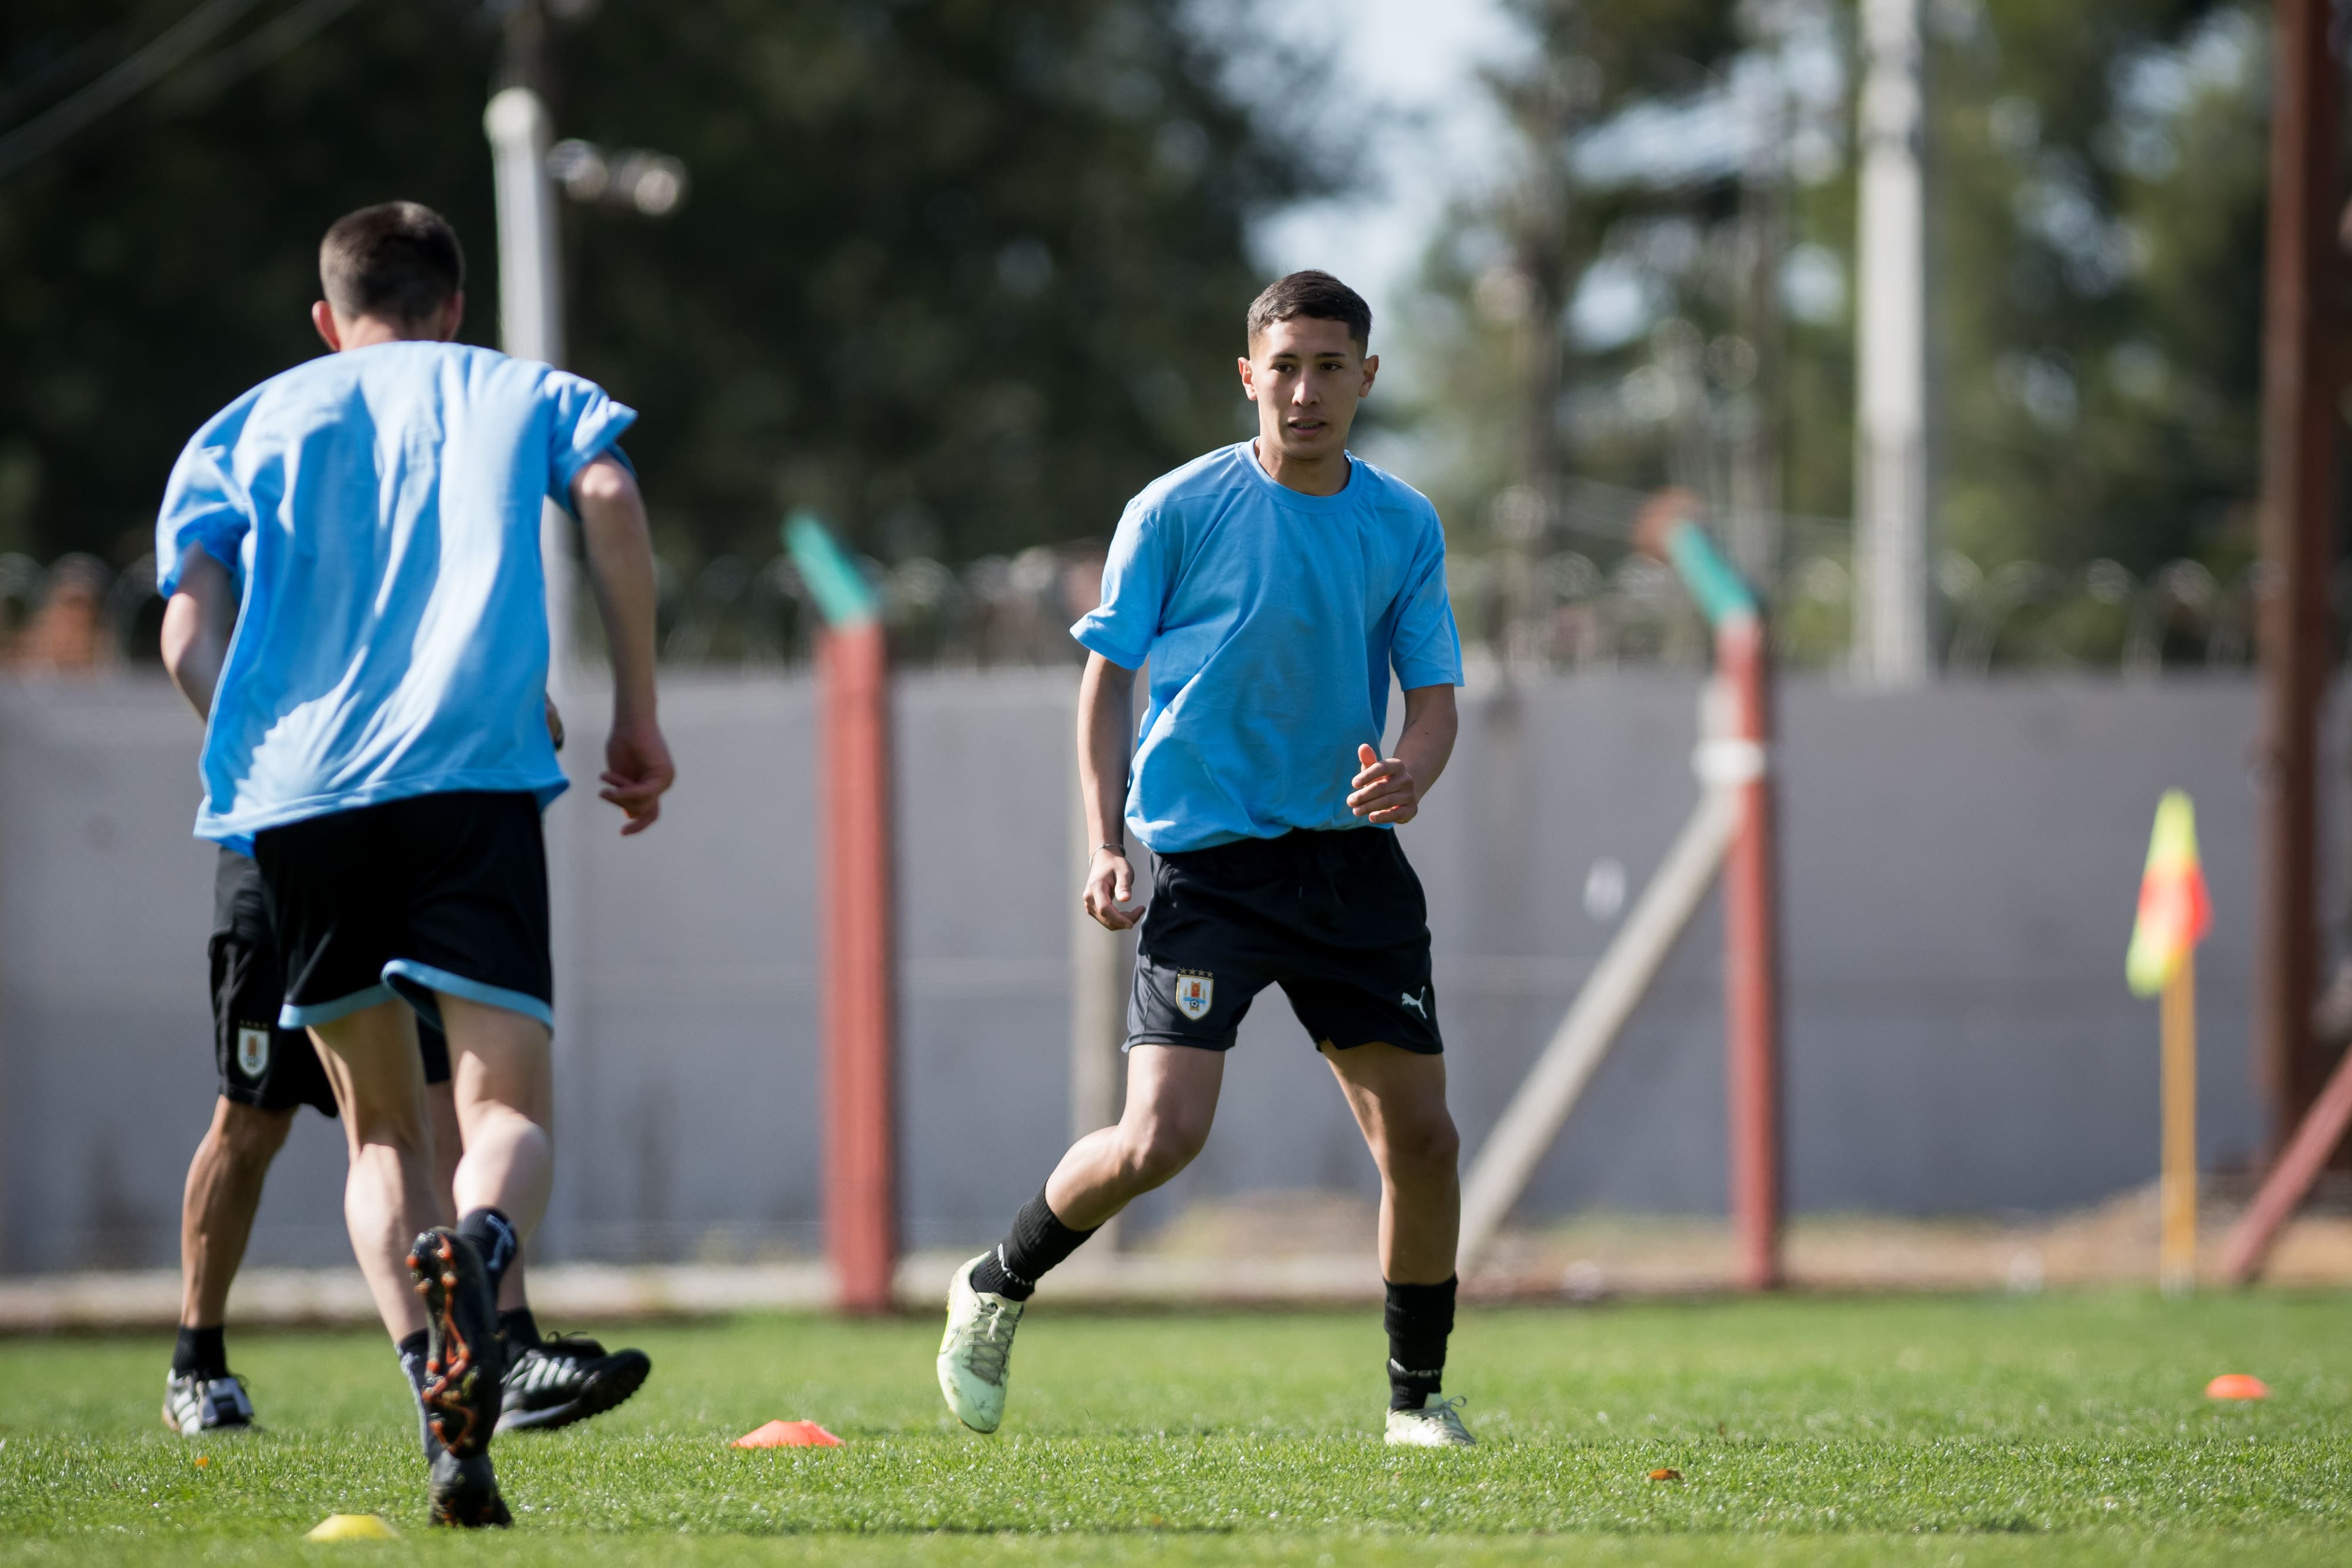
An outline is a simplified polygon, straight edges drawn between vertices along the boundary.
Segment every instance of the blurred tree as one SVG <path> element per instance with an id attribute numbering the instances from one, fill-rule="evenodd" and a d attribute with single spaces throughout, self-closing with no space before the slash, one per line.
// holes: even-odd
<path id="1" fill-rule="evenodd" d="M 2249 559 L 2257 454 L 2268 94 L 2267 11 L 2189 0 L 2097 0 L 2055 7 L 2018 0 L 1945 8 L 1931 67 L 1934 291 L 1939 351 L 1939 523 L 1945 543 L 1988 570 L 2026 558 L 2071 570 L 2105 557 L 2142 576 L 2173 557 L 2200 558 L 2228 573 Z"/>
<path id="2" fill-rule="evenodd" d="M 670 554 L 770 553 L 781 507 L 819 505 L 877 555 L 961 558 L 1108 530 L 1129 492 L 1234 430 L 1231 365 L 1242 309 L 1260 281 L 1244 248 L 1252 213 L 1339 178 L 1327 142 L 1248 112 L 1229 85 L 1235 37 L 1189 26 L 1181 0 L 1045 0 L 1013 9 L 976 0 L 718 0 L 694 6 L 572 0 L 553 37 L 558 133 L 677 154 L 690 172 L 689 200 L 659 224 L 577 208 L 566 214 L 572 360 L 646 414 L 631 442 Z M 306 324 L 317 235 L 342 210 L 400 194 L 431 203 L 457 222 L 472 258 L 468 338 L 496 340 L 495 239 L 480 111 L 499 50 L 493 7 L 469 0 L 389 6 L 267 0 L 221 44 L 47 155 L 0 180 L 0 549 L 138 554 L 169 463 L 194 424 L 240 389 L 318 350 Z M 174 22 L 186 4 L 16 0 L 0 13 L 0 129 L 20 124 Z M 270 45 L 302 14 L 328 22 L 282 51 Z"/>
<path id="3" fill-rule="evenodd" d="M 1435 371 L 1406 424 L 1465 552 L 1574 549 L 1611 566 L 1622 520 L 1560 498 L 1569 480 L 1693 485 L 1732 511 L 1742 440 L 1769 444 L 1759 476 L 1797 534 L 1778 547 L 1784 624 L 1801 653 L 1827 660 L 1844 646 L 1842 518 L 1852 508 L 1853 11 L 1830 0 L 1752 0 L 1687 7 L 1510 0 L 1537 48 L 1491 86 L 1517 134 L 1512 173 L 1466 194 L 1432 249 L 1407 323 Z M 2033 612 L 2040 654 L 2112 657 L 2163 563 L 2187 556 L 2210 575 L 2176 574 L 2165 592 L 2227 591 L 2249 561 L 2256 457 L 2268 70 L 2266 8 L 2200 0 L 1932 0 L 1928 13 L 1932 475 L 1945 588 L 1962 601 L 2014 562 L 2000 591 L 2072 602 Z"/>
<path id="4" fill-rule="evenodd" d="M 0 548 L 50 556 L 85 549 L 126 564 L 145 551 L 165 474 L 201 420 L 248 385 L 321 350 L 308 323 L 319 235 L 343 210 L 400 194 L 444 210 L 470 241 L 476 264 L 469 337 L 494 331 L 488 169 L 479 128 L 489 37 L 425 5 L 365 6 L 278 58 L 240 75 L 205 76 L 191 66 L 0 182 Z M 0 11 L 0 124 L 13 129 L 87 83 L 179 18 L 184 0 L 100 6 L 83 0 L 14 0 Z"/>
<path id="5" fill-rule="evenodd" d="M 1664 252 L 1678 267 L 1697 266 L 1696 221 L 1720 216 L 1726 205 L 1713 181 L 1623 179 L 1616 170 L 1595 177 L 1586 157 L 1598 129 L 1634 110 L 1702 91 L 1739 42 L 1732 6 L 1721 4 L 1645 5 L 1627 0 L 1507 0 L 1534 47 L 1523 59 L 1489 73 L 1488 85 L 1515 135 L 1503 174 L 1465 193 L 1431 249 L 1406 327 L 1430 352 L 1433 371 L 1414 410 L 1422 431 L 1445 433 L 1431 445 L 1448 469 L 1440 480 L 1455 526 L 1473 541 L 1558 526 L 1557 495 L 1565 473 L 1592 471 L 1601 434 L 1581 406 L 1591 381 L 1672 307 L 1654 264 Z M 1631 290 L 1598 342 L 1575 329 L 1579 295 L 1595 287 L 1607 295 Z"/>

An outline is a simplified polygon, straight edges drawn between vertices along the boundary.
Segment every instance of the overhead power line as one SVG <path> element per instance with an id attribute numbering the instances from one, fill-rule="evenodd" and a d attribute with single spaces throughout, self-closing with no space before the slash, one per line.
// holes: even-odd
<path id="1" fill-rule="evenodd" d="M 259 0 L 203 0 L 180 21 L 87 87 L 0 137 L 0 179 L 48 152 L 133 97 L 218 37 L 257 4 Z"/>
<path id="2" fill-rule="evenodd" d="M 362 0 L 304 0 L 238 41 L 203 59 L 172 81 L 163 92 L 173 103 L 193 101 L 209 97 L 245 76 L 269 64 L 320 31 L 360 4 Z"/>

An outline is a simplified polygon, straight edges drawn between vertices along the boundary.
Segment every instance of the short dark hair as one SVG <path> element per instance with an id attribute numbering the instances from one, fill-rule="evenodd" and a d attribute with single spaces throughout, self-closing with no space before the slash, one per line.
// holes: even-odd
<path id="1" fill-rule="evenodd" d="M 394 201 L 360 209 L 339 219 L 326 233 L 320 249 L 320 271 L 322 288 L 331 308 L 345 318 L 373 317 L 408 325 L 421 323 L 462 289 L 465 259 L 454 229 L 438 214 L 416 202 Z"/>
<path id="2" fill-rule="evenodd" d="M 1362 297 L 1327 271 L 1308 269 L 1290 274 L 1267 286 L 1250 306 L 1245 318 L 1247 339 L 1253 342 L 1276 323 L 1302 317 L 1344 322 L 1360 352 L 1368 352 L 1372 313 Z"/>

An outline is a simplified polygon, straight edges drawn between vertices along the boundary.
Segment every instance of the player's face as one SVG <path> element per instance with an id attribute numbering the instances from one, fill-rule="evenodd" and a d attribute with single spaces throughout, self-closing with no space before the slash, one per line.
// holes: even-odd
<path id="1" fill-rule="evenodd" d="M 1260 440 L 1289 458 L 1309 460 L 1336 456 L 1343 450 L 1360 402 L 1370 392 L 1378 370 L 1378 356 L 1364 356 L 1342 322 L 1311 318 L 1297 318 L 1276 323 L 1253 341 L 1249 357 L 1239 361 L 1245 394 L 1258 405 Z"/>

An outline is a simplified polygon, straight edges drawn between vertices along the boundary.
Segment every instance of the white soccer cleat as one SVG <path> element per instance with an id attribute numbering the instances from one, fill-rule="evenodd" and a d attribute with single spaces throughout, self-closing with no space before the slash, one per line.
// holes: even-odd
<path id="1" fill-rule="evenodd" d="M 978 1292 L 970 1281 L 974 1268 L 992 1255 L 985 1252 L 961 1265 L 951 1279 L 947 1307 L 947 1327 L 937 1360 L 938 1379 L 949 1407 L 961 1423 L 979 1433 L 993 1433 L 1001 1423 L 1004 1407 L 1010 1349 L 1025 1304 L 993 1293 Z"/>
<path id="2" fill-rule="evenodd" d="M 212 1380 L 192 1374 L 169 1375 L 162 1414 L 164 1424 L 183 1437 L 194 1437 L 212 1432 L 253 1427 L 254 1412 L 241 1379 L 232 1374 Z"/>
<path id="3" fill-rule="evenodd" d="M 1460 1448 L 1475 1446 L 1475 1439 L 1466 1429 L 1458 1412 L 1465 1400 L 1458 1396 L 1415 1410 L 1391 1410 L 1387 1413 L 1384 1440 L 1387 1445 L 1439 1448 Z"/>

